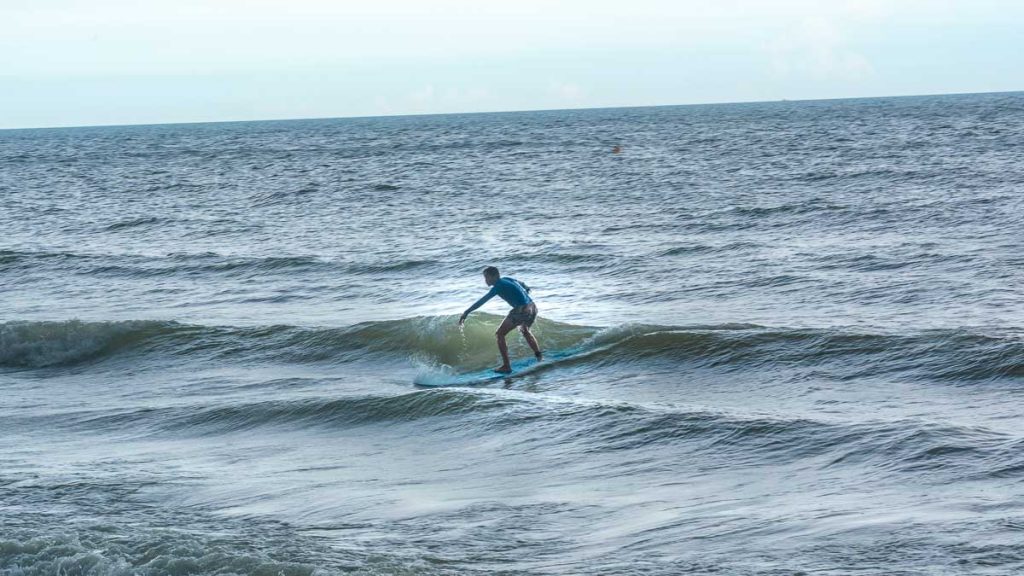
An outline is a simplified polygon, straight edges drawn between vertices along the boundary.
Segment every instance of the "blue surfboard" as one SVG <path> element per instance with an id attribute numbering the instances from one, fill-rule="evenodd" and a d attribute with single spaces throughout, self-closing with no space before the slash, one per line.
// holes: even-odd
<path id="1" fill-rule="evenodd" d="M 510 364 L 513 372 L 505 374 L 496 372 L 491 368 L 466 372 L 451 372 L 442 370 L 421 372 L 414 380 L 414 384 L 421 387 L 473 386 L 504 379 L 513 378 L 540 370 L 550 365 L 579 353 L 579 349 L 574 348 L 568 350 L 545 352 L 544 358 L 540 363 L 533 358 L 526 358 L 513 361 Z"/>

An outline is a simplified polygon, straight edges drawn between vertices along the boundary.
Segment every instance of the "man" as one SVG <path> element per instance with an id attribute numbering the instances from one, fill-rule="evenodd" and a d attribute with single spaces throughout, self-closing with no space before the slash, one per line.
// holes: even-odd
<path id="1" fill-rule="evenodd" d="M 536 305 L 529 296 L 530 288 L 523 283 L 509 277 L 501 277 L 498 268 L 489 266 L 483 270 L 485 283 L 492 288 L 459 317 L 459 326 L 463 325 L 468 315 L 496 295 L 500 297 L 513 307 L 496 331 L 497 343 L 503 363 L 494 370 L 499 373 L 511 373 L 511 368 L 505 336 L 517 326 L 539 362 L 544 357 L 530 329 L 536 318 L 537 312 Z"/>

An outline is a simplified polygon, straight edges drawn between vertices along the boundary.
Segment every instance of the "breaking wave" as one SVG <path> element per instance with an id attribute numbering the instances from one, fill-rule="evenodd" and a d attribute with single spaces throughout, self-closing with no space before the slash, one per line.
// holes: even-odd
<path id="1" fill-rule="evenodd" d="M 737 324 L 688 327 L 628 324 L 603 329 L 540 319 L 533 329 L 547 350 L 578 350 L 565 363 L 621 364 L 678 363 L 689 367 L 729 371 L 762 370 L 780 366 L 795 370 L 828 368 L 834 377 L 845 378 L 895 374 L 948 381 L 972 381 L 1024 377 L 1024 338 L 1014 334 L 988 334 L 966 330 L 928 330 L 905 334 L 868 333 L 839 329 L 796 329 Z M 283 325 L 248 327 L 200 326 L 168 321 L 146 320 L 99 322 L 80 321 L 10 322 L 0 324 L 0 368 L 27 369 L 77 365 L 143 355 L 175 356 L 195 359 L 260 361 L 293 363 L 334 362 L 379 358 L 415 361 L 422 364 L 466 369 L 483 368 L 495 357 L 493 332 L 501 317 L 479 313 L 460 331 L 453 316 L 429 316 L 369 322 L 338 328 L 314 328 Z M 513 335 L 510 339 L 515 347 L 525 346 Z"/>

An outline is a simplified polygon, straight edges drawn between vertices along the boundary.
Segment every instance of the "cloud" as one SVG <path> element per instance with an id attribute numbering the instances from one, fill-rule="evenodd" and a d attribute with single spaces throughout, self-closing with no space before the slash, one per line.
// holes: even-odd
<path id="1" fill-rule="evenodd" d="M 18 126 L 480 111 L 807 98 L 1021 89 L 1019 21 L 1024 20 L 1024 1 L 993 0 L 632 0 L 626 4 L 583 0 L 488 2 L 467 0 L 343 2 L 336 0 L 103 0 L 36 0 L 0 3 L 0 126 Z"/>
<path id="2" fill-rule="evenodd" d="M 423 105 L 431 103 L 435 97 L 435 90 L 433 85 L 426 85 L 412 91 L 409 96 L 410 101 L 414 104 L 419 105 Z"/>
<path id="3" fill-rule="evenodd" d="M 418 113 L 427 113 L 461 111 L 484 108 L 492 98 L 492 92 L 487 88 L 480 86 L 447 86 L 439 88 L 432 84 L 426 84 L 415 89 L 408 93 L 406 99 L 410 107 L 405 109 Z"/>
<path id="4" fill-rule="evenodd" d="M 568 102 L 577 102 L 583 99 L 586 95 L 585 90 L 576 83 L 560 81 L 552 81 L 549 85 L 548 90 L 549 94 L 560 100 Z"/>
<path id="5" fill-rule="evenodd" d="M 769 41 L 766 46 L 771 69 L 781 77 L 808 76 L 817 79 L 862 80 L 874 74 L 874 67 L 867 57 L 850 47 L 837 17 L 816 15 L 803 17 L 794 23 L 781 35 Z M 862 16 L 879 14 L 869 8 L 873 3 L 849 3 L 858 6 Z"/>

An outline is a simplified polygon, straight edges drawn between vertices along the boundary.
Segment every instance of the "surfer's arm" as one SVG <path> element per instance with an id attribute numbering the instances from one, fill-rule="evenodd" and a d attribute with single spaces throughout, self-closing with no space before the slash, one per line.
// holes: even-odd
<path id="1" fill-rule="evenodd" d="M 524 290 L 528 295 L 531 291 L 531 288 L 523 282 L 519 280 L 515 280 Z"/>
<path id="2" fill-rule="evenodd" d="M 479 299 L 462 314 L 461 320 L 463 320 L 472 312 L 484 304 L 494 296 L 496 295 L 497 291 L 497 287 L 492 287 L 484 296 Z"/>

